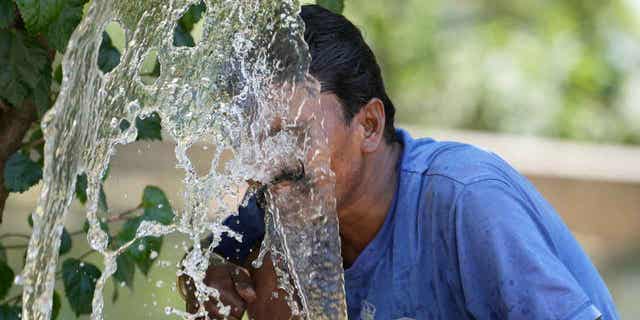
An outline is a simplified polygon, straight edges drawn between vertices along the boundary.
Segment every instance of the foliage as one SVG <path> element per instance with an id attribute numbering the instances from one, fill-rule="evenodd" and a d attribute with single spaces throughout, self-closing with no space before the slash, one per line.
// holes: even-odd
<path id="1" fill-rule="evenodd" d="M 0 192 L 24 192 L 41 181 L 44 162 L 44 138 L 39 125 L 43 115 L 51 107 L 60 87 L 63 72 L 59 57 L 63 55 L 72 32 L 81 20 L 87 0 L 0 0 L 0 86 L 0 114 L 6 107 L 26 111 L 31 104 L 35 113 L 29 129 L 17 137 L 22 143 L 3 159 L 0 154 L 0 165 L 3 181 L 0 185 Z M 172 223 L 174 216 L 170 203 L 162 190 L 153 186 L 145 187 L 139 206 L 118 214 L 109 213 L 105 190 L 100 186 L 98 205 L 101 229 L 109 235 L 111 250 L 133 239 L 137 228 L 142 221 L 151 220 L 166 224 Z M 96 281 L 101 274 L 100 267 L 85 260 L 94 251 L 89 251 L 76 258 L 68 257 L 74 244 L 73 238 L 85 236 L 90 226 L 86 222 L 81 230 L 62 230 L 59 253 L 62 260 L 61 268 L 56 274 L 56 278 L 62 280 L 64 295 L 76 316 L 90 313 Z M 162 237 L 147 237 L 136 240 L 117 260 L 118 269 L 113 277 L 114 281 L 125 284 L 132 290 L 136 267 L 143 275 L 147 275 L 162 248 Z M 21 295 L 9 296 L 16 273 L 6 255 L 7 248 L 0 242 L 0 320 L 19 319 Z M 205 9 L 204 2 L 191 7 L 180 20 L 174 35 L 174 45 L 196 45 L 191 32 Z M 114 45 L 110 33 L 104 32 L 98 56 L 97 66 L 104 73 L 110 72 L 120 63 L 121 51 Z M 161 140 L 161 118 L 156 112 L 136 119 L 135 124 L 138 133 L 137 140 Z M 75 196 L 82 205 L 87 202 L 87 176 L 82 174 L 77 177 Z M 61 294 L 57 289 L 53 297 L 52 319 L 60 314 Z M 144 76 L 159 76 L 160 69 L 157 61 L 150 74 Z M 26 250 L 25 244 L 8 246 L 9 250 Z M 28 235 L 10 234 L 0 236 L 0 241 L 7 237 L 16 236 L 27 239 Z M 120 128 L 126 129 L 130 124 L 123 121 Z M 33 221 L 29 215 L 28 224 L 33 227 Z"/>
<path id="2" fill-rule="evenodd" d="M 81 18 L 86 0 L 0 0 L 0 62 L 0 106 L 23 109 L 32 104 L 37 113 L 29 131 L 17 137 L 23 141 L 13 153 L 8 155 L 2 171 L 4 182 L 0 187 L 9 192 L 24 192 L 41 180 L 44 161 L 44 139 L 40 126 L 40 121 L 45 112 L 50 108 L 62 81 L 63 69 L 54 57 L 63 55 L 70 37 Z M 64 259 L 56 278 L 62 279 L 66 299 L 77 316 L 90 313 L 95 286 L 101 272 L 99 267 L 86 261 L 90 251 L 77 258 L 65 257 L 73 246 L 73 237 L 85 235 L 90 225 L 86 222 L 82 230 L 69 232 L 65 227 L 62 231 L 59 253 Z M 163 191 L 155 186 L 149 186 L 144 189 L 141 203 L 133 209 L 100 220 L 100 228 L 109 235 L 109 245 L 112 249 L 121 246 L 134 239 L 136 231 L 142 221 L 147 220 L 168 224 L 172 222 L 174 215 L 170 204 Z M 124 284 L 132 290 L 136 267 L 143 275 L 147 275 L 162 247 L 163 238 L 159 237 L 146 237 L 137 240 L 117 258 L 117 270 L 113 276 L 115 282 Z M 7 260 L 6 251 L 0 242 L 0 320 L 20 319 L 20 295 L 7 298 L 13 283 L 15 274 Z M 191 33 L 206 8 L 204 2 L 190 6 L 179 21 L 174 32 L 174 45 L 194 47 L 196 43 Z M 121 52 L 113 43 L 111 35 L 104 31 L 99 51 L 97 65 L 103 73 L 111 72 L 120 62 Z M 156 112 L 143 117 L 136 118 L 137 140 L 161 140 L 161 118 Z M 80 203 L 85 204 L 87 200 L 87 176 L 82 174 L 77 177 L 75 195 Z M 109 211 L 105 190 L 100 185 L 99 210 L 103 215 Z M 342 0 L 324 0 L 321 4 L 336 12 L 341 12 L 343 7 Z M 52 318 L 58 317 L 61 304 L 59 291 L 54 291 Z M 160 68 L 157 61 L 149 73 L 140 76 L 159 76 Z M 110 224 L 120 225 L 118 233 L 110 233 Z M 123 120 L 120 125 L 121 130 L 127 129 L 131 124 Z M 11 249 L 26 249 L 26 244 Z M 33 221 L 29 215 L 28 224 L 33 227 Z M 117 290 L 112 297 L 117 300 Z"/>
<path id="3" fill-rule="evenodd" d="M 344 4 L 343 0 L 317 0 L 317 4 L 322 6 L 336 13 L 341 13 L 344 9 Z"/>
<path id="4" fill-rule="evenodd" d="M 82 16 L 83 6 L 87 0 L 64 0 L 60 1 L 38 0 L 16 0 L 21 16 L 25 23 L 27 31 L 32 34 L 41 34 L 45 35 L 51 47 L 63 53 L 67 43 L 72 32 L 80 21 Z"/>
<path id="5" fill-rule="evenodd" d="M 0 320 L 20 320 L 20 315 L 21 311 L 20 307 L 16 306 L 4 305 L 0 305 Z"/>
<path id="6" fill-rule="evenodd" d="M 64 288 L 68 298 L 71 307 L 77 316 L 91 313 L 92 303 L 96 282 L 102 273 L 96 266 L 71 258 L 64 261 L 62 265 L 62 273 Z"/>
<path id="7" fill-rule="evenodd" d="M 13 29 L 2 29 L 0 32 L 0 61 L 6 61 L 6 63 L 0 64 L 0 72 L 3 76 L 0 79 L 0 97 L 13 106 L 20 106 L 27 97 L 32 97 L 34 102 L 41 116 L 50 106 L 50 101 L 48 97 L 51 80 L 51 62 L 49 58 L 47 49 L 38 42 L 36 38 L 21 30 Z"/>
<path id="8" fill-rule="evenodd" d="M 519 1 L 487 0 L 466 2 L 409 0 L 400 5 L 384 0 L 350 0 L 344 14 L 359 26 L 381 65 L 387 89 L 398 110 L 398 122 L 422 126 L 446 127 L 537 135 L 601 142 L 640 144 L 640 114 L 637 91 L 640 81 L 640 12 L 633 2 L 620 0 L 606 1 L 540 0 Z"/>
<path id="9" fill-rule="evenodd" d="M 11 156 L 5 164 L 4 179 L 6 188 L 11 192 L 24 192 L 39 181 L 42 177 L 42 170 L 40 165 L 32 160 L 27 156 L 19 152 L 17 152 Z"/>
<path id="10" fill-rule="evenodd" d="M 13 283 L 13 280 L 15 275 L 12 269 L 8 265 L 5 261 L 0 261 L 0 299 L 3 299 L 8 293 Z"/>
<path id="11" fill-rule="evenodd" d="M 103 231 L 111 236 L 109 225 L 124 222 L 120 230 L 115 236 L 116 241 L 109 241 L 112 250 L 134 239 L 138 225 L 144 220 L 155 221 L 164 224 L 172 223 L 174 216 L 170 203 L 164 192 L 160 188 L 153 186 L 147 186 L 144 191 L 139 205 L 132 209 L 111 217 L 103 219 L 100 224 Z M 65 295 L 73 311 L 78 315 L 91 313 L 91 301 L 95 287 L 95 281 L 100 275 L 99 267 L 82 259 L 94 252 L 89 251 L 78 258 L 67 258 L 63 261 L 61 270 L 57 273 L 57 277 L 61 276 L 63 282 Z M 118 268 L 113 277 L 116 284 L 123 283 L 133 290 L 133 283 L 136 265 L 142 274 L 147 275 L 155 260 L 162 248 L 162 237 L 146 237 L 137 240 L 122 254 L 116 260 Z M 3 301 L 12 285 L 14 277 L 14 272 L 8 264 L 4 250 L 0 243 L 0 301 Z M 85 235 L 88 230 L 88 223 L 85 223 L 81 231 L 68 232 L 66 228 L 62 230 L 60 250 L 60 255 L 63 256 L 69 253 L 73 243 L 71 237 Z M 59 292 L 54 292 L 54 314 L 59 313 L 60 303 Z M 1 306 L 8 307 L 12 305 L 7 302 L 20 300 L 18 296 L 7 299 Z M 28 222 L 32 226 L 32 221 L 29 216 Z M 25 244 L 20 248 L 26 248 Z"/>
<path id="12" fill-rule="evenodd" d="M 196 5 L 190 6 L 183 16 L 179 21 L 174 31 L 174 39 L 173 44 L 177 47 L 182 46 L 193 47 L 196 45 L 191 33 L 197 21 L 201 20 L 202 14 L 206 8 L 203 2 L 201 2 Z"/>

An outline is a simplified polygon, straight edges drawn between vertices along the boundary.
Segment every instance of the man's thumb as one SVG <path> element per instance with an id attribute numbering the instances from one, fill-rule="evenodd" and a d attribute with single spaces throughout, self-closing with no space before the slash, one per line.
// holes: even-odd
<path id="1" fill-rule="evenodd" d="M 240 296 L 244 299 L 246 303 L 251 303 L 255 301 L 257 297 L 250 274 L 245 268 L 239 267 L 235 267 L 231 272 L 231 277 L 234 284 L 236 290 Z"/>

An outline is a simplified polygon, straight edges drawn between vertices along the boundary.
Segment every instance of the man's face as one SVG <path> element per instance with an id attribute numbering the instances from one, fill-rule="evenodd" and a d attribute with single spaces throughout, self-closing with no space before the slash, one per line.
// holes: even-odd
<path id="1" fill-rule="evenodd" d="M 327 139 L 327 144 L 330 156 L 330 166 L 335 175 L 335 179 L 336 185 L 335 190 L 338 214 L 340 214 L 340 209 L 347 205 L 354 195 L 351 193 L 354 189 L 360 179 L 362 156 L 359 142 L 350 125 L 345 121 L 343 107 L 337 96 L 332 93 L 322 93 L 319 100 L 313 107 L 319 109 L 323 115 L 324 129 Z"/>
<path id="2" fill-rule="evenodd" d="M 343 108 L 337 96 L 331 93 L 314 94 L 313 90 L 301 87 L 295 89 L 290 97 L 289 108 L 285 115 L 275 117 L 270 128 L 270 136 L 282 133 L 289 133 L 298 139 L 298 147 L 305 151 L 300 163 L 303 167 L 304 177 L 298 177 L 291 172 L 299 172 L 299 168 L 288 168 L 280 174 L 276 174 L 275 182 L 280 190 L 286 190 L 288 185 L 295 183 L 296 178 L 312 184 L 322 183 L 321 181 L 335 182 L 335 193 L 337 210 L 339 215 L 340 209 L 348 205 L 353 196 L 352 192 L 360 179 L 362 156 L 360 148 L 360 143 L 351 126 L 344 119 Z M 334 173 L 334 179 L 318 179 L 329 174 L 327 167 Z"/>

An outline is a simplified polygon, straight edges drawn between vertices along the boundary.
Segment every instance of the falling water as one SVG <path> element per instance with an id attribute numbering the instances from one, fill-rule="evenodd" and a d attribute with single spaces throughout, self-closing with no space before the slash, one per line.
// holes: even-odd
<path id="1" fill-rule="evenodd" d="M 85 173 L 88 178 L 88 198 L 87 215 L 90 225 L 87 237 L 91 247 L 104 257 L 104 268 L 94 294 L 92 319 L 102 319 L 104 285 L 116 269 L 116 257 L 129 247 L 135 239 L 116 249 L 108 248 L 108 235 L 100 229 L 97 217 L 100 182 L 117 145 L 134 142 L 137 134 L 135 126 L 120 126 L 124 122 L 133 123 L 137 117 L 156 112 L 161 116 L 163 129 L 174 139 L 177 165 L 184 169 L 184 205 L 170 226 L 144 221 L 138 228 L 136 238 L 180 232 L 188 236 L 194 246 L 183 262 L 183 272 L 195 280 L 200 299 L 216 295 L 216 291 L 202 282 L 212 248 L 200 248 L 200 239 L 213 233 L 216 240 L 224 232 L 237 237 L 219 221 L 237 210 L 221 200 L 229 197 L 241 199 L 245 180 L 264 186 L 267 202 L 267 237 L 262 249 L 270 251 L 280 278 L 280 286 L 288 292 L 300 292 L 300 300 L 287 297 L 294 311 L 306 319 L 346 319 L 346 314 L 333 180 L 320 108 L 308 115 L 319 95 L 319 86 L 307 75 L 309 56 L 302 36 L 304 26 L 299 16 L 298 0 L 206 0 L 202 40 L 194 47 L 175 47 L 172 40 L 177 21 L 196 0 L 93 0 L 84 18 L 72 36 L 63 61 L 63 82 L 57 101 L 42 123 L 46 139 L 43 189 L 33 215 L 34 225 L 22 278 L 23 290 L 23 319 L 49 319 L 63 222 L 73 197 L 77 174 Z M 111 22 L 118 22 L 125 29 L 126 45 L 119 64 L 109 73 L 102 73 L 97 66 L 98 53 L 104 29 Z M 199 177 L 186 152 L 197 141 L 214 144 L 211 170 Z M 141 80 L 140 70 L 145 57 L 152 51 L 156 51 L 161 71 L 155 83 L 147 84 Z M 285 188 L 270 184 L 273 178 L 283 172 L 300 171 L 302 166 L 305 177 Z M 218 170 L 223 152 L 231 152 L 234 157 Z M 169 313 L 189 318 L 184 312 L 168 309 Z M 274 134 L 271 125 L 277 121 L 282 129 Z"/>

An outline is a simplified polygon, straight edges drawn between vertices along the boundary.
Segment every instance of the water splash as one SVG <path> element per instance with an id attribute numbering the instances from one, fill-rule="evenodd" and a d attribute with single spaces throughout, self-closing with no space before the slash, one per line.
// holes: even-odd
<path id="1" fill-rule="evenodd" d="M 134 243 L 134 239 L 115 249 L 108 248 L 108 235 L 100 228 L 97 216 L 100 182 L 117 145 L 134 142 L 137 134 L 135 125 L 123 130 L 119 124 L 156 112 L 160 115 L 163 127 L 176 143 L 175 150 L 177 165 L 184 169 L 184 205 L 172 225 L 141 223 L 135 238 L 181 232 L 188 235 L 194 246 L 183 262 L 184 272 L 195 280 L 199 298 L 203 301 L 218 292 L 202 283 L 214 242 L 209 248 L 200 248 L 200 239 L 211 233 L 218 240 L 222 233 L 234 234 L 219 223 L 223 218 L 237 210 L 222 200 L 228 197 L 239 198 L 244 181 L 253 181 L 267 186 L 280 172 L 304 166 L 307 177 L 287 189 L 267 188 L 269 240 L 264 247 L 273 253 L 282 285 L 289 293 L 300 292 L 301 307 L 289 296 L 289 301 L 297 314 L 307 319 L 346 319 L 346 313 L 333 185 L 320 113 L 306 118 L 303 133 L 296 131 L 303 125 L 300 116 L 311 101 L 318 98 L 319 86 L 307 76 L 309 57 L 303 38 L 303 24 L 298 15 L 298 0 L 207 0 L 201 41 L 194 47 L 174 47 L 173 32 L 180 16 L 199 0 L 93 0 L 85 17 L 71 37 L 63 62 L 63 81 L 57 101 L 42 123 L 46 138 L 43 189 L 33 215 L 34 225 L 23 273 L 23 319 L 49 319 L 63 222 L 73 197 L 77 174 L 86 173 L 88 180 L 87 217 L 90 225 L 87 235 L 90 246 L 104 257 L 104 269 L 96 285 L 91 319 L 101 319 L 104 306 L 103 291 L 106 281 L 117 270 L 116 257 Z M 126 43 L 120 62 L 111 72 L 104 74 L 97 67 L 98 52 L 105 27 L 114 20 L 125 29 Z M 199 177 L 187 154 L 188 149 L 200 140 L 215 145 L 210 172 Z M 153 83 L 141 80 L 140 69 L 149 52 L 157 54 L 161 72 Z M 231 152 L 234 158 L 217 170 L 223 152 Z M 171 308 L 167 313 L 190 319 L 196 317 Z M 281 133 L 271 134 L 272 124 L 281 121 Z"/>

